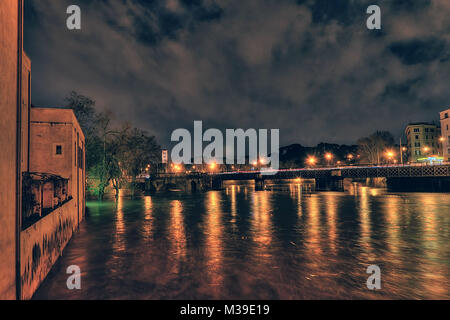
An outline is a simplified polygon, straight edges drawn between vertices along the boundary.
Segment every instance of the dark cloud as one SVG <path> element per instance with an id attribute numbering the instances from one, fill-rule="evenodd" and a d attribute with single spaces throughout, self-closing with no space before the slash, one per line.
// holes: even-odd
<path id="1" fill-rule="evenodd" d="M 168 146 L 172 130 L 182 127 L 191 128 L 194 120 L 204 120 L 205 127 L 230 128 L 280 128 L 282 144 L 297 142 L 306 145 L 326 141 L 336 143 L 351 143 L 375 130 L 389 130 L 399 135 L 408 121 L 428 121 L 436 119 L 439 112 L 449 105 L 450 63 L 449 56 L 450 0 L 415 1 L 383 0 L 377 1 L 382 10 L 382 31 L 369 31 L 366 27 L 366 8 L 373 1 L 271 0 L 220 1 L 210 0 L 111 0 L 99 1 L 77 0 L 83 15 L 82 31 L 71 32 L 65 28 L 66 8 L 75 1 L 26 0 L 26 49 L 33 61 L 33 103 L 37 105 L 60 105 L 69 91 L 75 90 L 96 100 L 99 109 L 111 108 L 120 120 L 126 120 L 155 134 L 163 145 Z"/>
<path id="2" fill-rule="evenodd" d="M 434 61 L 442 57 L 448 52 L 445 41 L 437 38 L 433 38 L 431 39 L 415 39 L 402 42 L 396 42 L 390 45 L 389 49 L 390 49 L 392 53 L 399 57 L 404 64 L 411 65 L 428 62 Z"/>
<path id="3" fill-rule="evenodd" d="M 390 3 L 392 10 L 397 11 L 403 10 L 409 12 L 417 10 L 422 10 L 427 8 L 431 6 L 433 2 L 432 0 L 413 0 L 415 1 L 407 0 L 391 0 Z"/>

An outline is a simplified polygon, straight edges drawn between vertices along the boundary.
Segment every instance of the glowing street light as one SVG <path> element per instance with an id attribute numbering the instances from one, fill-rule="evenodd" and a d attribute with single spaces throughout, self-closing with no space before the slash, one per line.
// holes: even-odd
<path id="1" fill-rule="evenodd" d="M 317 159 L 315 157 L 311 156 L 307 159 L 307 163 L 312 166 L 313 166 L 317 163 Z"/>
<path id="2" fill-rule="evenodd" d="M 395 153 L 391 150 L 387 150 L 385 154 L 385 155 L 388 160 L 388 161 L 392 161 L 395 155 Z"/>
<path id="3" fill-rule="evenodd" d="M 211 171 L 213 171 L 217 168 L 217 164 L 215 162 L 211 162 L 213 163 L 210 163 L 209 167 Z"/>
<path id="4" fill-rule="evenodd" d="M 326 160 L 328 165 L 330 165 L 331 161 L 333 158 L 334 157 L 333 154 L 328 152 L 328 154 L 327 152 L 324 156 Z"/>

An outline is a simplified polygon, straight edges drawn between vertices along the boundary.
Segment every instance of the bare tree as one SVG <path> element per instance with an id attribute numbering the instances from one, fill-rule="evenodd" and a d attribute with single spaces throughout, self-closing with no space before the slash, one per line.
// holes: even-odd
<path id="1" fill-rule="evenodd" d="M 131 180 L 130 186 L 132 198 L 134 197 L 137 177 L 144 172 L 149 165 L 152 166 L 158 163 L 159 157 L 158 159 L 161 149 L 159 145 L 158 145 L 154 136 L 150 136 L 144 131 L 135 128 L 128 131 L 126 142 L 126 148 L 123 154 L 123 161 L 122 165 Z"/>
<path id="2" fill-rule="evenodd" d="M 383 157 L 386 150 L 394 146 L 394 140 L 393 136 L 390 132 L 384 131 L 377 131 L 369 136 L 359 139 L 357 143 L 359 152 L 361 156 L 361 161 L 365 161 L 371 164 L 379 164 L 383 162 Z"/>

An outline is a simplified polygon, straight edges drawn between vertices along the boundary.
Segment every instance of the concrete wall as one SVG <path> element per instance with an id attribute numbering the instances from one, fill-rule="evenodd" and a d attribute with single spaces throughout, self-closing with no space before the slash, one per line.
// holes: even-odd
<path id="1" fill-rule="evenodd" d="M 66 245 L 72 237 L 78 223 L 76 204 L 75 200 L 71 200 L 21 233 L 21 267 L 22 299 L 30 299 L 61 254 Z"/>
<path id="2" fill-rule="evenodd" d="M 19 0 L 0 0 L 0 7 L 0 110 L 1 114 L 0 121 L 0 145 L 2 149 L 0 153 L 0 248 L 1 255 L 0 264 L 0 299 L 16 299 L 15 271 L 16 255 L 16 179 L 17 163 L 16 159 L 17 151 L 17 94 L 18 46 L 19 22 Z"/>
<path id="3" fill-rule="evenodd" d="M 68 188 L 68 193 L 73 199 L 48 215 L 27 229 L 21 232 L 21 269 L 22 299 L 29 299 L 45 278 L 60 255 L 77 227 L 84 217 L 85 205 L 84 135 L 72 110 L 65 109 L 31 108 L 30 119 L 30 172 L 50 173 L 69 179 Z M 61 146 L 61 155 L 57 151 L 57 146 Z M 80 155 L 84 156 L 80 163 Z"/>

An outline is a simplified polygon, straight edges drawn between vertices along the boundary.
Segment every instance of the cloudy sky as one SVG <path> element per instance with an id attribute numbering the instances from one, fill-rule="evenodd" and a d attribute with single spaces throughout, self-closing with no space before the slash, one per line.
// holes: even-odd
<path id="1" fill-rule="evenodd" d="M 193 128 L 193 120 L 203 120 L 206 128 L 279 128 L 281 144 L 300 143 L 304 145 L 314 145 L 322 141 L 337 143 L 354 143 L 357 138 L 378 130 L 389 130 L 399 137 L 408 121 L 438 121 L 438 112 L 450 106 L 450 0 L 442 0 L 165 0 L 26 0 L 25 49 L 33 62 L 32 103 L 39 106 L 58 106 L 64 104 L 64 97 L 73 90 L 93 98 L 101 110 L 111 109 L 119 120 L 127 121 L 154 134 L 163 146 L 169 146 L 171 132 L 177 128 Z M 82 31 L 69 31 L 66 27 L 66 8 L 71 4 L 80 5 L 82 12 Z M 382 31 L 371 31 L 366 28 L 366 8 L 377 3 L 382 9 Z"/>

